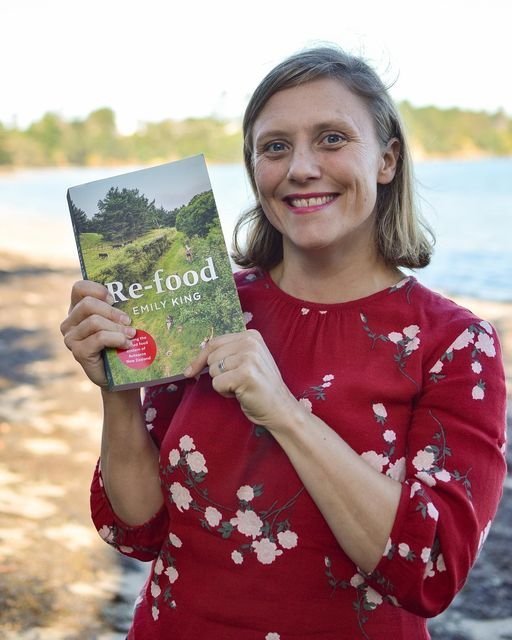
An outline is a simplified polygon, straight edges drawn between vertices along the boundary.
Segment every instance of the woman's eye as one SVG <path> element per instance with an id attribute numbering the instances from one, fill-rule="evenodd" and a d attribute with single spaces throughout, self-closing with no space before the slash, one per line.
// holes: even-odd
<path id="1" fill-rule="evenodd" d="M 265 146 L 265 151 L 272 153 L 279 153 L 285 150 L 286 148 L 285 144 L 282 142 L 271 142 Z"/>
<path id="2" fill-rule="evenodd" d="M 325 136 L 324 139 L 325 142 L 330 145 L 335 145 L 345 141 L 345 139 L 342 135 L 335 133 L 330 133 Z"/>

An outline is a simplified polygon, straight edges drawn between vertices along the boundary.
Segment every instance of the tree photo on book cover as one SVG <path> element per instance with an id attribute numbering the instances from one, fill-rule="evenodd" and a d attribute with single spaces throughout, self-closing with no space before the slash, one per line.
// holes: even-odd
<path id="1" fill-rule="evenodd" d="M 85 278 L 108 285 L 117 307 L 128 313 L 137 332 L 133 349 L 108 357 L 113 381 L 125 383 L 137 383 L 179 376 L 204 343 L 216 335 L 243 329 L 239 304 L 234 288 L 231 266 L 229 261 L 212 190 L 198 192 L 187 202 L 173 209 L 157 206 L 154 194 L 149 196 L 138 188 L 114 186 L 109 181 L 95 211 L 84 211 L 71 187 L 68 200 Z"/>

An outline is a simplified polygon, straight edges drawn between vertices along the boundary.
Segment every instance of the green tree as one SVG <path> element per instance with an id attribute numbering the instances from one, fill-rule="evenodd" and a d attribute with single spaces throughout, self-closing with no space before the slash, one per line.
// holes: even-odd
<path id="1" fill-rule="evenodd" d="M 85 211 L 78 207 L 74 202 L 68 194 L 68 200 L 70 204 L 70 209 L 75 228 L 78 233 L 85 233 L 89 231 L 90 227 L 90 221 L 87 217 Z"/>
<path id="2" fill-rule="evenodd" d="M 104 198 L 98 201 L 98 213 L 94 215 L 90 226 L 90 230 L 98 233 L 102 233 L 106 240 L 113 242 L 128 242 L 142 235 L 151 228 L 156 212 L 154 201 L 150 202 L 146 196 L 139 193 L 138 189 L 122 189 L 111 187 Z"/>
<path id="3" fill-rule="evenodd" d="M 209 190 L 194 196 L 188 204 L 178 212 L 176 219 L 176 229 L 182 232 L 189 237 L 197 236 L 200 237 L 205 237 L 208 233 L 212 225 L 217 219 L 217 213 L 214 199 L 213 192 Z"/>

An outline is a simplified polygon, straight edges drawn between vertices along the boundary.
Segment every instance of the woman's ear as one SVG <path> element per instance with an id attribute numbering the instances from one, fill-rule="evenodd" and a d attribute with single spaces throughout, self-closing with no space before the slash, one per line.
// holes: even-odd
<path id="1" fill-rule="evenodd" d="M 380 159 L 381 164 L 376 181 L 380 184 L 389 184 L 393 179 L 395 175 L 400 151 L 400 141 L 396 138 L 392 138 L 387 144 L 382 153 L 381 160 Z"/>

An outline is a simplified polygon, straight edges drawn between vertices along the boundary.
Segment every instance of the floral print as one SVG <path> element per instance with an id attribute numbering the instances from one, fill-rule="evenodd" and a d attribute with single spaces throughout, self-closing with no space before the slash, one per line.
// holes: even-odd
<path id="1" fill-rule="evenodd" d="M 481 375 L 483 371 L 482 356 L 489 358 L 496 358 L 496 350 L 493 327 L 486 320 L 481 322 L 472 324 L 459 335 L 431 368 L 429 372 L 432 380 L 436 382 L 446 377 L 446 373 L 442 373 L 447 362 L 452 362 L 455 356 L 454 352 L 461 351 L 471 346 L 471 372 L 479 376 L 478 380 L 474 380 L 471 390 L 471 396 L 473 400 L 483 400 L 485 396 L 486 384 Z"/>
<path id="2" fill-rule="evenodd" d="M 401 374 L 410 380 L 414 385 L 419 386 L 417 382 L 409 376 L 406 371 L 406 367 L 409 357 L 420 348 L 420 337 L 419 339 L 420 327 L 416 324 L 412 324 L 405 327 L 400 331 L 391 331 L 386 334 L 378 334 L 370 328 L 367 315 L 361 312 L 359 315 L 363 328 L 371 342 L 372 351 L 375 348 L 378 342 L 390 343 L 396 345 L 395 353 L 393 357 Z"/>
<path id="3" fill-rule="evenodd" d="M 236 274 L 245 320 L 261 334 L 304 412 L 313 412 L 342 436 L 367 464 L 402 485 L 396 518 L 379 562 L 370 575 L 363 572 L 346 555 L 270 431 L 249 423 L 234 400 L 214 396 L 208 376 L 146 389 L 142 414 L 151 437 L 160 449 L 160 478 L 166 505 L 145 524 L 130 528 L 115 515 L 104 492 L 100 470 L 95 475 L 92 492 L 93 517 L 101 537 L 124 554 L 153 562 L 149 579 L 135 610 L 137 636 L 165 638 L 171 630 L 181 640 L 180 630 L 193 627 L 199 637 L 220 637 L 230 640 L 258 637 L 271 640 L 318 634 L 319 639 L 341 634 L 356 640 L 425 639 L 429 636 L 420 617 L 436 615 L 452 599 L 489 533 L 504 475 L 503 374 L 497 337 L 492 326 L 422 287 L 412 277 L 363 300 L 324 308 L 283 295 L 267 275 L 256 272 Z M 223 577 L 209 570 L 212 556 Z M 319 614 L 326 631 L 318 633 Z M 238 606 L 226 607 L 226 599 Z M 223 620 L 213 614 L 222 610 Z"/>
<path id="4" fill-rule="evenodd" d="M 298 534 L 291 530 L 288 519 L 278 520 L 279 516 L 291 508 L 303 490 L 303 488 L 280 508 L 274 503 L 270 509 L 256 510 L 252 502 L 263 495 L 263 485 L 242 485 L 236 490 L 237 508 L 232 505 L 222 506 L 212 502 L 206 489 L 201 489 L 200 485 L 205 481 L 208 473 L 205 456 L 197 450 L 194 439 L 187 434 L 180 438 L 179 449 L 172 448 L 168 457 L 169 464 L 161 469 L 163 477 L 168 478 L 169 498 L 179 512 L 191 509 L 199 513 L 201 526 L 208 530 L 214 531 L 224 539 L 231 539 L 235 533 L 240 537 L 250 539 L 241 543 L 237 549 L 231 549 L 230 556 L 234 564 L 241 565 L 247 554 L 253 553 L 258 561 L 264 565 L 272 564 L 284 551 L 298 547 Z M 170 478 L 178 471 L 185 477 L 182 481 L 175 480 L 171 482 Z M 329 385 L 332 377 L 327 376 Z"/>

